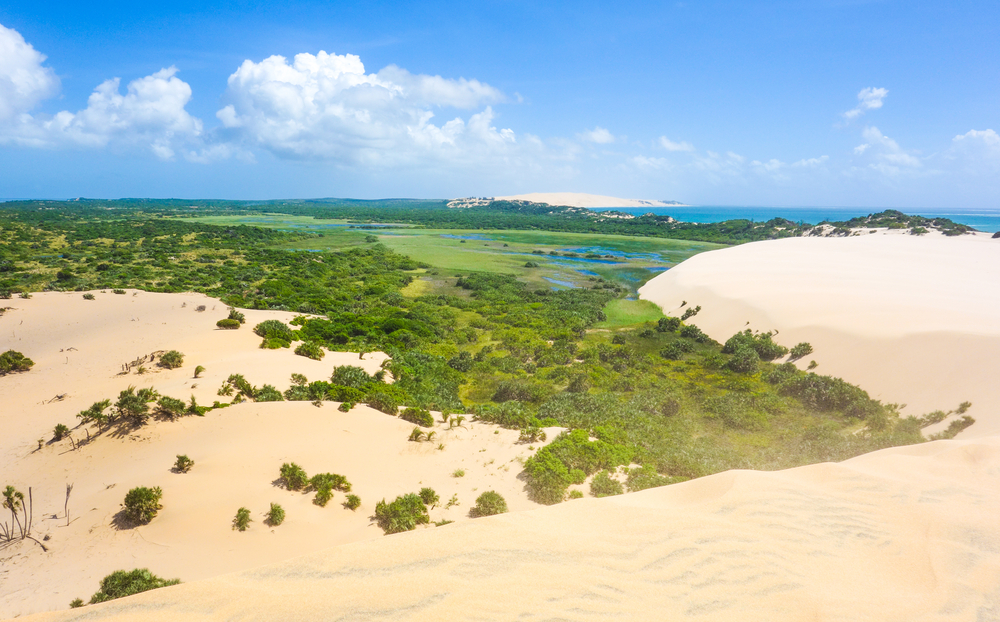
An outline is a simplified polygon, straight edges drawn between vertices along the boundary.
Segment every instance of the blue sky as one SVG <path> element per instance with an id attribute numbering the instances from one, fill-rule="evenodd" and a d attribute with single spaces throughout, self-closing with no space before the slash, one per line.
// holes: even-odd
<path id="1" fill-rule="evenodd" d="M 0 10 L 0 197 L 182 197 L 259 198 L 338 196 L 364 197 L 443 197 L 565 191 L 677 200 L 698 204 L 1000 208 L 1000 9 L 995 2 L 799 1 L 763 2 L 645 2 L 309 3 L 199 2 L 64 4 L 7 0 Z"/>

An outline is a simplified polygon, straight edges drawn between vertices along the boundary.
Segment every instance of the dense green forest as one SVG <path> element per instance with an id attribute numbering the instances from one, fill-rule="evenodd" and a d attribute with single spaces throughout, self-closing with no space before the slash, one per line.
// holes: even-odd
<path id="1" fill-rule="evenodd" d="M 602 470 L 632 465 L 627 484 L 633 491 L 735 468 L 777 469 L 826 460 L 840 460 L 879 448 L 922 441 L 921 428 L 940 417 L 901 418 L 895 407 L 874 401 L 862 390 L 838 379 L 800 370 L 788 357 L 791 344 L 776 344 L 770 334 L 739 333 L 721 345 L 696 328 L 697 308 L 686 312 L 683 319 L 652 316 L 632 324 L 599 328 L 629 291 L 618 283 L 593 275 L 584 287 L 561 289 L 535 287 L 508 273 L 446 270 L 397 254 L 369 235 L 358 245 L 315 253 L 280 249 L 283 245 L 316 235 L 245 226 L 218 226 L 177 217 L 192 202 L 82 202 L 6 204 L 0 214 L 0 298 L 44 290 L 106 290 L 130 287 L 163 292 L 196 291 L 215 296 L 233 307 L 289 310 L 304 314 L 291 325 L 258 328 L 266 347 L 290 347 L 295 341 L 342 351 L 386 351 L 394 383 L 336 373 L 330 380 L 302 379 L 284 395 L 285 399 L 364 401 L 390 414 L 405 406 L 466 414 L 520 431 L 526 443 L 538 443 L 543 427 L 560 426 L 571 430 L 537 451 L 524 465 L 531 497 L 547 504 L 563 500 L 568 486 Z M 261 209 L 313 210 L 311 216 L 469 227 L 476 212 L 402 203 L 373 209 L 367 205 L 265 204 Z M 602 227 L 636 236 L 659 221 L 604 223 L 585 216 L 498 210 L 486 221 L 497 227 Z M 710 230 L 728 241 L 755 239 L 757 229 L 722 223 Z M 197 212 L 256 209 L 246 203 L 198 202 Z M 902 222 L 889 212 L 869 218 L 873 222 Z M 784 234 L 773 220 L 760 230 Z M 411 287 L 418 278 L 427 286 Z"/>

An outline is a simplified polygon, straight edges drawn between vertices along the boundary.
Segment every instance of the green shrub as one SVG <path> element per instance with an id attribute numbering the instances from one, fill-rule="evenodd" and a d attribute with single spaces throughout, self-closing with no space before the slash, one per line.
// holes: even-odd
<path id="1" fill-rule="evenodd" d="M 319 345 L 313 342 L 304 342 L 294 349 L 295 354 L 313 359 L 314 360 L 321 360 L 325 355 L 324 349 Z"/>
<path id="2" fill-rule="evenodd" d="M 281 505 L 271 502 L 269 511 L 265 515 L 265 524 L 272 526 L 278 526 L 282 524 L 285 518 L 285 511 Z"/>
<path id="3" fill-rule="evenodd" d="M 163 396 L 158 400 L 157 404 L 159 411 L 172 418 L 185 414 L 187 407 L 184 401 L 179 399 Z"/>
<path id="4" fill-rule="evenodd" d="M 386 414 L 397 415 L 403 403 L 398 390 L 392 390 L 395 388 L 387 386 L 384 389 L 380 388 L 369 393 L 366 397 L 366 402 L 369 406 Z"/>
<path id="5" fill-rule="evenodd" d="M 343 502 L 344 507 L 353 511 L 360 507 L 361 503 L 360 497 L 356 495 L 352 494 L 348 494 L 344 503 Z"/>
<path id="6" fill-rule="evenodd" d="M 254 327 L 253 332 L 264 339 L 278 339 L 288 342 L 294 341 L 294 333 L 292 329 L 281 321 L 280 320 L 266 320 L 258 324 Z"/>
<path id="7" fill-rule="evenodd" d="M 432 507 L 436 505 L 439 501 L 439 496 L 434 490 L 428 487 L 423 487 L 418 494 L 425 505 Z"/>
<path id="8" fill-rule="evenodd" d="M 234 307 L 230 307 L 229 310 L 228 320 L 236 321 L 240 324 L 245 323 L 245 318 L 244 314 L 240 312 Z"/>
<path id="9" fill-rule="evenodd" d="M 682 340 L 678 340 L 669 344 L 659 352 L 663 358 L 670 360 L 681 360 L 685 354 L 693 351 L 694 347 L 689 341 Z"/>
<path id="10" fill-rule="evenodd" d="M 218 328 L 226 330 L 235 330 L 240 328 L 240 322 L 236 320 L 230 319 L 223 319 L 216 322 Z"/>
<path id="11" fill-rule="evenodd" d="M 194 466 L 195 462 L 185 455 L 177 455 L 174 467 L 174 470 L 179 473 L 187 473 Z"/>
<path id="12" fill-rule="evenodd" d="M 584 494 L 579 490 L 573 490 L 569 492 L 568 497 L 570 499 L 579 499 L 584 497 Z"/>
<path id="13" fill-rule="evenodd" d="M 412 493 L 397 497 L 393 502 L 387 504 L 384 499 L 376 504 L 375 515 L 378 524 L 387 535 L 415 529 L 418 524 L 428 524 L 430 521 L 426 506 L 419 495 Z"/>
<path id="14" fill-rule="evenodd" d="M 128 388 L 120 392 L 119 397 L 115 405 L 118 417 L 130 420 L 133 424 L 138 425 L 145 423 L 148 418 L 149 410 L 148 403 L 142 389 L 137 393 L 135 387 L 129 386 Z"/>
<path id="15" fill-rule="evenodd" d="M 71 430 L 64 424 L 58 424 L 54 427 L 53 436 L 53 441 L 61 441 L 65 437 L 69 436 Z"/>
<path id="16" fill-rule="evenodd" d="M 266 384 L 254 392 L 253 399 L 258 402 L 267 402 L 284 401 L 282 393 L 273 386 L 268 384 Z"/>
<path id="17" fill-rule="evenodd" d="M 690 307 L 684 311 L 680 318 L 681 321 L 685 321 L 691 317 L 695 316 L 699 313 L 701 309 L 700 305 L 697 306 L 691 309 Z"/>
<path id="18" fill-rule="evenodd" d="M 92 293 L 86 293 L 84 294 L 83 295 L 83 299 L 88 300 L 95 300 L 95 295 Z"/>
<path id="19" fill-rule="evenodd" d="M 789 352 L 791 359 L 797 360 L 812 353 L 814 348 L 807 342 L 800 342 L 791 348 Z"/>
<path id="20" fill-rule="evenodd" d="M 79 608 L 85 605 L 82 599 L 78 598 L 77 598 L 70 602 L 70 608 Z"/>
<path id="21" fill-rule="evenodd" d="M 16 372 L 26 372 L 35 364 L 32 360 L 26 357 L 22 353 L 12 350 L 8 350 L 0 355 L 0 375 Z"/>
<path id="22" fill-rule="evenodd" d="M 623 485 L 619 482 L 611 477 L 608 471 L 601 471 L 591 480 L 590 489 L 591 494 L 596 497 L 603 497 L 623 494 L 624 490 Z"/>
<path id="23" fill-rule="evenodd" d="M 244 507 L 238 508 L 238 510 L 232 522 L 232 528 L 241 532 L 246 531 L 252 519 L 250 515 L 250 510 Z"/>
<path id="24" fill-rule="evenodd" d="M 758 353 L 752 347 L 741 345 L 735 351 L 725 366 L 738 373 L 751 374 L 757 371 L 760 360 Z"/>
<path id="25" fill-rule="evenodd" d="M 275 337 L 264 338 L 259 347 L 262 349 L 271 349 L 290 348 L 290 341 L 289 341 Z"/>
<path id="26" fill-rule="evenodd" d="M 776 343 L 772 340 L 773 333 L 769 332 L 753 334 L 751 330 L 747 329 L 732 336 L 725 344 L 722 350 L 723 354 L 735 354 L 742 348 L 752 348 L 756 353 L 760 360 L 769 361 L 776 359 L 788 353 L 788 349 Z"/>
<path id="27" fill-rule="evenodd" d="M 457 469 L 452 473 L 452 477 L 456 478 L 460 478 L 465 476 L 465 471 L 462 469 Z"/>
<path id="28" fill-rule="evenodd" d="M 143 524 L 150 522 L 157 514 L 158 510 L 162 507 L 159 502 L 162 496 L 162 491 L 160 487 L 149 488 L 145 487 L 137 487 L 132 489 L 126 494 L 123 505 L 125 515 L 131 522 Z"/>
<path id="29" fill-rule="evenodd" d="M 544 442 L 547 437 L 545 431 L 536 426 L 530 426 L 521 430 L 518 441 L 520 443 L 531 443 Z"/>
<path id="30" fill-rule="evenodd" d="M 285 463 L 281 466 L 279 478 L 285 485 L 288 490 L 301 490 L 309 484 L 309 479 L 305 471 L 293 461 L 292 463 Z"/>
<path id="31" fill-rule="evenodd" d="M 675 317 L 664 317 L 657 320 L 656 330 L 660 332 L 675 332 L 680 328 L 681 320 Z"/>
<path id="32" fill-rule="evenodd" d="M 354 402 L 343 402 L 338 406 L 338 410 L 345 413 L 349 411 L 354 408 L 355 404 Z"/>
<path id="33" fill-rule="evenodd" d="M 405 409 L 399 416 L 403 420 L 425 427 L 431 427 L 434 425 L 434 421 L 433 417 L 427 409 L 415 408 L 410 407 Z"/>
<path id="34" fill-rule="evenodd" d="M 337 490 L 348 493 L 351 489 L 351 485 L 347 479 L 342 475 L 330 473 L 322 473 L 313 476 L 309 481 L 309 488 L 316 491 L 314 503 L 324 508 L 332 498 L 333 494 L 333 490 Z"/>
<path id="35" fill-rule="evenodd" d="M 194 374 L 194 378 L 198 378 L 200 374 L 204 372 L 205 371 L 205 367 L 199 365 L 195 367 Z"/>
<path id="36" fill-rule="evenodd" d="M 482 517 L 495 515 L 508 512 L 508 508 L 505 499 L 497 492 L 491 490 L 483 493 L 477 498 L 475 506 L 470 510 L 470 514 L 474 517 Z"/>
<path id="37" fill-rule="evenodd" d="M 113 289 L 113 294 L 122 295 L 126 294 L 126 291 L 123 289 Z"/>
<path id="38" fill-rule="evenodd" d="M 334 368 L 330 381 L 333 384 L 357 389 L 363 391 L 376 382 L 373 377 L 369 376 L 363 368 L 355 366 L 338 366 Z"/>
<path id="39" fill-rule="evenodd" d="M 100 590 L 92 596 L 89 603 L 94 604 L 129 596 L 153 589 L 180 584 L 180 579 L 166 580 L 155 575 L 146 569 L 136 569 L 131 571 L 118 570 L 104 577 L 100 583 Z"/>
<path id="40" fill-rule="evenodd" d="M 171 350 L 163 354 L 160 358 L 159 365 L 171 369 L 177 368 L 183 365 L 183 354 L 175 350 Z"/>
<path id="41" fill-rule="evenodd" d="M 645 466 L 629 469 L 626 484 L 629 491 L 633 492 L 666 485 L 673 483 L 678 480 L 674 478 L 664 476 L 658 473 L 652 466 L 644 465 Z"/>

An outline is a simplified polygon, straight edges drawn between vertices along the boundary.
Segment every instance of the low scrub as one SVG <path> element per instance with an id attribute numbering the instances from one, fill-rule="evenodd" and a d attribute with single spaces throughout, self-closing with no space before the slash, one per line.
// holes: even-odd
<path id="1" fill-rule="evenodd" d="M 309 479 L 305 471 L 293 461 L 292 463 L 285 463 L 281 466 L 279 479 L 284 483 L 285 487 L 289 490 L 302 490 L 309 484 Z"/>
<path id="2" fill-rule="evenodd" d="M 325 355 L 324 349 L 319 345 L 313 342 L 304 342 L 297 347 L 294 351 L 295 354 L 315 360 L 322 360 Z"/>
<path id="3" fill-rule="evenodd" d="M 620 482 L 611 477 L 608 471 L 604 470 L 597 473 L 591 481 L 590 488 L 591 494 L 596 497 L 603 497 L 623 494 L 624 488 Z"/>
<path id="4" fill-rule="evenodd" d="M 180 352 L 175 350 L 171 350 L 164 353 L 160 358 L 159 365 L 168 369 L 173 369 L 181 367 L 183 365 L 184 355 Z"/>
<path id="5" fill-rule="evenodd" d="M 497 492 L 491 490 L 483 493 L 477 498 L 476 503 L 470 511 L 470 514 L 474 517 L 482 517 L 495 515 L 508 512 L 508 508 L 505 499 Z"/>
<path id="6" fill-rule="evenodd" d="M 427 409 L 415 408 L 410 407 L 405 409 L 399 416 L 403 420 L 425 427 L 431 427 L 434 425 L 434 421 L 433 417 Z"/>
<path id="7" fill-rule="evenodd" d="M 150 590 L 179 584 L 181 580 L 177 579 L 166 580 L 153 574 L 147 569 L 137 569 L 130 571 L 118 570 L 104 577 L 100 583 L 100 590 L 91 597 L 90 604 L 100 603 L 136 594 Z"/>
<path id="8" fill-rule="evenodd" d="M 177 455 L 173 470 L 178 473 L 187 473 L 194 466 L 195 462 L 185 455 Z"/>
<path id="9" fill-rule="evenodd" d="M 126 494 L 123 504 L 123 508 L 127 519 L 136 524 L 144 524 L 151 521 L 162 507 L 160 503 L 162 492 L 161 488 L 135 487 Z"/>
<path id="10" fill-rule="evenodd" d="M 386 535 L 412 530 L 421 524 L 429 524 L 430 520 L 426 505 L 420 496 L 412 493 L 397 497 L 392 503 L 387 503 L 384 499 L 376 504 L 375 513 L 376 521 Z"/>
<path id="11" fill-rule="evenodd" d="M 278 526 L 282 524 L 285 518 L 285 511 L 282 506 L 276 503 L 271 503 L 269 511 L 265 515 L 265 524 L 272 526 Z"/>
<path id="12" fill-rule="evenodd" d="M 0 355 L 0 375 L 16 372 L 26 372 L 35 364 L 31 359 L 26 357 L 20 352 L 12 350 L 8 350 Z"/>
<path id="13" fill-rule="evenodd" d="M 240 328 L 241 324 L 238 320 L 226 319 L 219 320 L 216 324 L 218 328 L 226 330 L 235 330 Z"/>
<path id="14" fill-rule="evenodd" d="M 246 531 L 249 526 L 249 524 L 252 520 L 249 509 L 245 507 L 238 508 L 238 510 L 232 522 L 232 528 L 241 532 Z"/>

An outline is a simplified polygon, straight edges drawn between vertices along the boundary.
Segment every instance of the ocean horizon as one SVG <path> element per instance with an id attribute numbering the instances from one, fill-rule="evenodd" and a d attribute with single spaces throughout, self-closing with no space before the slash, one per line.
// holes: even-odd
<path id="1" fill-rule="evenodd" d="M 638 215 L 649 213 L 671 216 L 680 221 L 706 223 L 738 219 L 745 219 L 761 222 L 776 218 L 783 218 L 796 222 L 805 222 L 814 225 L 824 221 L 842 221 L 891 209 L 910 215 L 947 218 L 972 227 L 980 231 L 993 233 L 1000 230 L 1000 209 L 936 208 L 906 208 L 802 207 L 731 206 L 688 205 L 680 206 L 625 208 L 590 208 L 596 211 L 618 211 Z"/>

